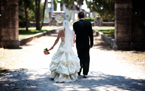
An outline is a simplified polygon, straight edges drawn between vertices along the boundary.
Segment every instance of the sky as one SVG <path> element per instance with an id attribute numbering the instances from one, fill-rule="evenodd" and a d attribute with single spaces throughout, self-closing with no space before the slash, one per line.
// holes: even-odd
<path id="1" fill-rule="evenodd" d="M 89 8 L 88 10 L 85 0 L 84 1 L 84 2 L 82 6 L 82 9 L 84 9 L 89 12 Z M 41 2 L 44 2 L 46 0 L 41 0 Z M 60 10 L 60 8 L 59 6 L 57 10 Z M 47 0 L 49 1 L 51 0 Z"/>
<path id="2" fill-rule="evenodd" d="M 84 1 L 82 7 L 82 9 L 85 9 L 88 13 L 90 11 L 87 7 L 85 0 Z"/>

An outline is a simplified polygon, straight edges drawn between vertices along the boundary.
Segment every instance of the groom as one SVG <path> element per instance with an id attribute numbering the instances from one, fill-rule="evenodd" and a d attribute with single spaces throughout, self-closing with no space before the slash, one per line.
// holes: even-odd
<path id="1" fill-rule="evenodd" d="M 83 70 L 83 74 L 84 76 L 82 77 L 86 78 L 87 73 L 88 75 L 89 68 L 89 64 L 90 58 L 89 51 L 91 47 L 92 49 L 93 43 L 93 33 L 92 26 L 90 22 L 84 20 L 84 14 L 83 12 L 79 12 L 78 15 L 78 17 L 80 20 L 74 23 L 73 26 L 76 36 L 76 45 L 78 56 L 80 60 L 80 65 L 81 67 L 79 73 L 78 71 L 78 75 L 80 75 L 82 68 Z"/>

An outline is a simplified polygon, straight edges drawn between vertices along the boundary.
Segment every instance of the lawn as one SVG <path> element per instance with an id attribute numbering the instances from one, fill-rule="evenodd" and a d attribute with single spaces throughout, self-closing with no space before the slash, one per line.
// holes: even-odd
<path id="1" fill-rule="evenodd" d="M 46 31 L 50 31 L 58 28 L 60 27 L 52 26 L 44 26 L 43 25 L 42 30 L 36 30 L 36 28 L 34 27 L 29 27 L 28 32 L 26 32 L 26 28 L 25 27 L 23 28 L 19 28 L 19 39 L 21 39 L 34 34 Z"/>
<path id="2" fill-rule="evenodd" d="M 37 30 L 29 29 L 27 33 L 25 29 L 21 29 L 20 31 L 19 29 L 19 39 L 21 39 L 28 36 L 38 33 L 46 31 L 49 31 L 47 30 Z"/>
<path id="3" fill-rule="evenodd" d="M 103 33 L 104 34 L 113 38 L 114 38 L 114 29 L 109 29 L 105 30 L 98 30 L 98 31 Z"/>
<path id="4" fill-rule="evenodd" d="M 103 33 L 104 34 L 113 38 L 114 38 L 114 34 L 115 28 L 110 26 L 104 26 L 98 27 L 100 26 L 96 26 L 94 27 L 93 28 L 93 29 Z"/>
<path id="5" fill-rule="evenodd" d="M 25 28 L 19 28 L 19 39 L 21 39 L 34 34 L 46 31 L 48 31 L 59 28 L 60 27 L 52 26 L 44 26 L 43 25 L 42 30 L 36 30 L 36 28 L 34 27 L 29 27 L 29 31 L 27 33 L 25 29 L 27 28 L 23 27 Z M 97 31 L 103 32 L 107 35 L 109 36 L 109 35 L 113 36 L 114 32 L 113 33 L 114 27 L 110 26 L 104 26 L 98 27 L 100 26 L 96 26 L 92 28 L 95 30 L 99 30 Z"/>

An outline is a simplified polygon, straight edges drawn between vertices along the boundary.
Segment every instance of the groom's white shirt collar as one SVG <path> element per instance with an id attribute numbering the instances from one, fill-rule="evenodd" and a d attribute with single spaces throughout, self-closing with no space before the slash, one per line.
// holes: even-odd
<path id="1" fill-rule="evenodd" d="M 84 18 L 80 18 L 80 20 L 84 20 Z"/>

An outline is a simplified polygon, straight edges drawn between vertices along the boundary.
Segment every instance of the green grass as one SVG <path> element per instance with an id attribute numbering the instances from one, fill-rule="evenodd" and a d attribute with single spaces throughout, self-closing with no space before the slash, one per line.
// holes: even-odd
<path id="1" fill-rule="evenodd" d="M 42 32 L 47 31 L 49 31 L 59 28 L 55 26 L 44 26 L 43 25 L 42 30 L 36 30 L 36 27 L 29 27 L 28 32 L 26 32 L 26 27 L 19 27 L 19 39 L 24 38 L 31 35 Z"/>
<path id="2" fill-rule="evenodd" d="M 103 33 L 104 34 L 113 38 L 114 38 L 114 29 L 110 29 L 106 30 L 98 30 L 98 31 Z"/>
<path id="3" fill-rule="evenodd" d="M 20 31 L 19 29 L 19 39 L 32 35 L 38 33 L 46 31 L 49 31 L 47 30 L 37 30 L 29 29 L 27 33 L 25 29 L 21 29 Z"/>
<path id="4" fill-rule="evenodd" d="M 95 18 L 84 18 L 85 20 L 91 22 L 95 20 Z"/>
<path id="5" fill-rule="evenodd" d="M 98 30 L 98 31 L 103 33 L 104 34 L 114 38 L 114 29 L 108 29 L 106 30 Z"/>
<path id="6" fill-rule="evenodd" d="M 103 33 L 104 34 L 113 38 L 114 38 L 114 34 L 115 28 L 111 26 L 100 26 L 102 27 L 98 26 L 93 27 L 94 30 L 98 30 L 98 31 Z"/>

